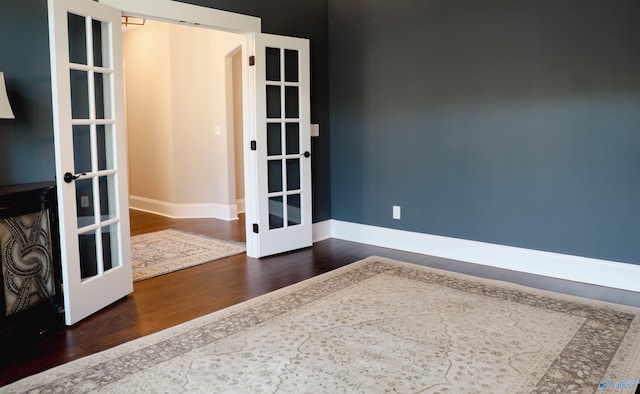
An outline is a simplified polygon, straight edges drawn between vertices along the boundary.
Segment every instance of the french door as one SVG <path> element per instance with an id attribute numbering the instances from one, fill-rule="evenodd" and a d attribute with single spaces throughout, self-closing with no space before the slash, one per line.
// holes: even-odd
<path id="1" fill-rule="evenodd" d="M 124 120 L 121 37 L 121 15 L 119 11 L 90 0 L 48 0 L 56 166 L 60 228 L 66 324 L 71 325 L 133 291 L 130 255 L 130 244 L 126 163 L 126 140 Z"/>
<path id="2" fill-rule="evenodd" d="M 255 53 L 255 64 L 250 66 L 245 56 L 246 72 L 244 78 L 245 140 L 250 140 L 245 152 L 245 175 L 247 195 L 247 254 L 254 258 L 311 246 L 311 201 L 309 40 L 261 34 L 256 28 L 255 18 L 236 15 L 232 18 L 225 12 L 173 1 L 139 2 L 100 0 L 118 7 L 114 9 L 92 0 L 48 0 L 56 165 L 66 323 L 71 325 L 132 292 L 127 176 L 121 36 L 121 14 L 134 11 L 151 18 L 174 20 L 179 13 L 181 20 L 192 20 L 195 25 L 215 28 L 221 23 L 228 29 L 245 33 L 244 51 Z"/>
<path id="3" fill-rule="evenodd" d="M 256 160 L 254 168 L 257 179 L 257 211 L 255 223 L 247 222 L 256 239 L 255 249 L 248 248 L 249 255 L 260 257 L 311 246 L 312 241 L 311 193 L 310 99 L 309 42 L 304 39 L 257 33 L 255 37 L 255 69 L 256 93 L 255 128 L 256 138 L 251 149 L 255 149 Z"/>

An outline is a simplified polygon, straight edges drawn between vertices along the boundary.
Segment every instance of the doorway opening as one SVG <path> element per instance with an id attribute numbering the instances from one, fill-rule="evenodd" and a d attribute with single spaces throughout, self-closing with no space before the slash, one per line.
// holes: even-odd
<path id="1" fill-rule="evenodd" d="M 244 138 L 245 144 L 243 148 L 245 199 L 245 228 L 248 257 L 260 257 L 306 247 L 312 245 L 311 194 L 311 172 L 309 43 L 307 39 L 281 36 L 262 33 L 260 18 L 193 5 L 171 0 L 155 0 L 151 2 L 134 2 L 127 0 L 97 0 L 120 11 L 120 15 L 162 21 L 239 34 L 242 38 L 241 46 Z M 269 218 L 279 218 L 278 224 Z M 258 53 L 261 61 L 254 61 Z"/>
<path id="2" fill-rule="evenodd" d="M 142 25 L 129 26 L 123 30 L 123 56 L 125 68 L 125 100 L 127 117 L 130 203 L 131 208 L 174 218 L 214 218 L 235 221 L 244 210 L 244 188 L 242 86 L 242 35 L 180 24 L 148 20 Z"/>

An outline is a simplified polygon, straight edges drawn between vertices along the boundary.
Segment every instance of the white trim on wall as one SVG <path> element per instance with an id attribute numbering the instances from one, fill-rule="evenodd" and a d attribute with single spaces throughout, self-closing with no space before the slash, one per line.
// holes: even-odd
<path id="1" fill-rule="evenodd" d="M 334 220 L 314 223 L 314 242 L 331 237 L 339 239 L 434 256 L 522 272 L 621 289 L 640 292 L 640 265 L 631 264 L 535 250 L 460 239 L 379 227 Z"/>
<path id="2" fill-rule="evenodd" d="M 261 19 L 256 17 L 219 10 L 190 4 L 172 0 L 99 0 L 99 2 L 124 11 L 126 15 L 170 22 L 180 21 L 181 23 L 238 33 L 255 32 L 261 32 Z"/>
<path id="3" fill-rule="evenodd" d="M 229 221 L 234 220 L 238 220 L 238 209 L 236 204 L 228 205 L 214 203 L 184 204 L 171 203 L 135 196 L 130 196 L 129 199 L 131 209 L 153 213 L 172 218 L 214 218 Z"/>
<path id="4" fill-rule="evenodd" d="M 313 223 L 312 228 L 312 239 L 314 243 L 322 241 L 327 239 L 332 238 L 332 224 L 335 220 L 328 220 L 320 222 Z"/>

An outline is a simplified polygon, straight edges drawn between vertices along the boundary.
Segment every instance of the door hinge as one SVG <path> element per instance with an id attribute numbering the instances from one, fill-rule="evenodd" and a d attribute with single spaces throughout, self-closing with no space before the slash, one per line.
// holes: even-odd
<path id="1" fill-rule="evenodd" d="M 253 232 L 257 234 L 259 233 L 259 225 L 256 223 L 254 223 L 253 226 Z"/>
<path id="2" fill-rule="evenodd" d="M 255 64 L 255 57 L 256 56 L 252 55 L 250 56 L 249 57 L 249 66 L 254 66 Z"/>
<path id="3" fill-rule="evenodd" d="M 250 147 L 252 151 L 256 151 L 257 149 L 257 144 L 256 140 L 252 140 L 250 143 Z"/>

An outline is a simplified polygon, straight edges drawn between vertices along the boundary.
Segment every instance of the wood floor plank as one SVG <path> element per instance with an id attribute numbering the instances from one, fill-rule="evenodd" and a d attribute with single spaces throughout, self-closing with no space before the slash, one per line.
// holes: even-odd
<path id="1" fill-rule="evenodd" d="M 328 239 L 303 250 L 261 259 L 253 259 L 241 254 L 135 283 L 132 294 L 73 326 L 50 333 L 43 338 L 23 335 L 18 342 L 4 337 L 0 343 L 0 386 L 55 366 L 161 330 L 332 270 L 373 255 L 381 256 L 452 271 L 517 283 L 533 287 L 630 305 L 640 306 L 640 296 L 636 293 L 481 266 L 467 263 L 333 239 Z M 131 210 L 131 234 L 137 235 L 173 227 L 182 230 L 240 242 L 245 242 L 245 218 L 229 222 L 213 219 L 173 219 L 139 211 Z"/>

